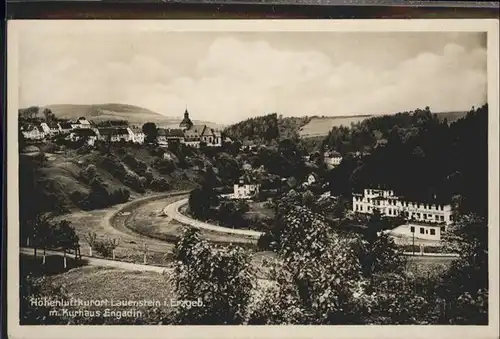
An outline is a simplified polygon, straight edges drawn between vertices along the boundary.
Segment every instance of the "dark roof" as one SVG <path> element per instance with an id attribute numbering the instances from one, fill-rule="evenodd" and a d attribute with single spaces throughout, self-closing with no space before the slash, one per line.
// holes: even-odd
<path id="1" fill-rule="evenodd" d="M 127 128 L 98 128 L 99 133 L 102 135 L 129 135 L 129 132 Z"/>
<path id="2" fill-rule="evenodd" d="M 339 152 L 335 151 L 329 151 L 324 153 L 327 153 L 326 156 L 333 157 L 342 157 L 342 156 Z"/>
<path id="3" fill-rule="evenodd" d="M 41 126 L 39 125 L 29 124 L 24 126 L 23 131 L 27 132 L 35 130 L 39 130 L 38 131 L 43 133 L 43 130 Z"/>
<path id="4" fill-rule="evenodd" d="M 58 123 L 53 121 L 49 122 L 46 124 L 50 127 L 49 128 L 53 129 L 54 128 L 58 129 L 59 127 Z"/>
<path id="5" fill-rule="evenodd" d="M 71 132 L 75 134 L 76 134 L 80 136 L 96 136 L 96 133 L 91 129 L 85 128 L 83 129 L 75 129 Z"/>
<path id="6" fill-rule="evenodd" d="M 183 119 L 179 125 L 179 127 L 181 127 L 190 128 L 193 124 L 189 117 L 189 114 L 186 108 L 184 115 L 184 117 Z"/>
<path id="7" fill-rule="evenodd" d="M 127 121 L 117 120 L 110 120 L 103 122 L 99 123 L 99 127 L 105 128 L 118 127 L 123 127 L 128 126 L 128 122 Z"/>
<path id="8" fill-rule="evenodd" d="M 258 179 L 250 175 L 243 175 L 242 177 L 241 175 L 237 182 L 237 184 L 258 184 Z"/>
<path id="9" fill-rule="evenodd" d="M 71 128 L 71 123 L 67 122 L 61 122 L 60 125 L 62 129 L 71 129 L 72 127 Z"/>
<path id="10" fill-rule="evenodd" d="M 160 128 L 158 131 L 158 136 L 174 137 L 178 137 L 180 138 L 184 137 L 184 131 L 181 129 L 170 129 Z"/>
<path id="11" fill-rule="evenodd" d="M 197 137 L 201 136 L 207 126 L 205 125 L 193 125 L 190 129 L 186 130 L 185 133 L 186 137 Z"/>

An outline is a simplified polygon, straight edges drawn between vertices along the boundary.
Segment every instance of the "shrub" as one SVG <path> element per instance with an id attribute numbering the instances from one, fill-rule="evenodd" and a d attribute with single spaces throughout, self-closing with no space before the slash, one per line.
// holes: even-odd
<path id="1" fill-rule="evenodd" d="M 140 160 L 137 159 L 129 154 L 127 154 L 123 159 L 123 160 L 133 171 L 142 176 L 146 176 L 145 175 L 148 169 L 148 165 Z"/>
<path id="2" fill-rule="evenodd" d="M 173 160 L 165 159 L 157 159 L 154 163 L 154 168 L 158 170 L 161 174 L 169 174 L 176 170 L 176 166 Z"/>
<path id="3" fill-rule="evenodd" d="M 94 245 L 94 247 L 95 251 L 101 255 L 106 258 L 109 257 L 111 257 L 113 249 L 113 246 L 109 241 L 105 240 L 97 240 Z"/>
<path id="4" fill-rule="evenodd" d="M 42 146 L 41 147 L 41 151 L 48 153 L 54 153 L 60 150 L 60 146 L 53 142 L 48 142 L 48 143 Z"/>
<path id="5" fill-rule="evenodd" d="M 167 180 L 163 178 L 155 178 L 150 182 L 149 187 L 153 190 L 157 192 L 161 192 L 169 190 L 171 187 Z"/>
<path id="6" fill-rule="evenodd" d="M 250 264 L 250 258 L 247 252 L 239 247 L 233 248 L 228 247 L 218 248 L 203 240 L 197 239 L 196 235 L 188 234 L 189 241 L 180 240 L 177 251 L 179 260 L 175 270 L 176 289 L 178 300 L 198 300 L 202 303 L 202 307 L 193 307 L 180 305 L 176 310 L 174 323 L 179 324 L 214 325 L 218 324 L 233 325 L 242 324 L 246 317 L 246 310 L 249 303 L 252 291 L 252 276 L 249 268 Z"/>
<path id="7" fill-rule="evenodd" d="M 88 184 L 95 178 L 99 175 L 97 173 L 97 168 L 93 164 L 89 165 L 84 169 L 79 172 L 78 176 L 79 180 L 80 180 L 85 183 Z"/>
<path id="8" fill-rule="evenodd" d="M 70 194 L 70 198 L 73 203 L 77 206 L 81 208 L 86 208 L 86 202 L 87 204 L 86 198 L 87 200 L 87 195 L 84 193 L 80 191 L 74 191 Z"/>
<path id="9" fill-rule="evenodd" d="M 116 204 L 118 204 L 123 203 L 128 201 L 130 197 L 130 192 L 127 188 L 123 188 L 123 187 L 119 189 L 114 190 L 112 194 L 112 202 Z"/>
<path id="10" fill-rule="evenodd" d="M 147 168 L 147 169 L 144 174 L 144 176 L 146 179 L 148 183 L 150 183 L 154 180 L 154 176 L 153 172 L 151 168 Z"/>
<path id="11" fill-rule="evenodd" d="M 136 191 L 140 193 L 144 193 L 145 192 L 145 188 L 146 180 L 144 177 L 140 177 L 140 176 L 133 172 L 128 172 L 124 177 L 122 181 L 123 183 Z"/>

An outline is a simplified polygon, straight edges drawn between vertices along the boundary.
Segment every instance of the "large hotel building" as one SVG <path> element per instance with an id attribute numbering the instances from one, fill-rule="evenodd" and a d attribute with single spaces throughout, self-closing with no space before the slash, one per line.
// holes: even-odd
<path id="1" fill-rule="evenodd" d="M 353 211 L 359 213 L 365 213 L 372 214 L 375 209 L 378 209 L 382 215 L 392 217 L 401 216 L 408 220 L 419 222 L 437 224 L 442 224 L 449 225 L 452 221 L 452 210 L 451 205 L 433 204 L 406 201 L 400 197 L 396 196 L 392 190 L 372 189 L 365 189 L 363 194 L 353 194 Z"/>

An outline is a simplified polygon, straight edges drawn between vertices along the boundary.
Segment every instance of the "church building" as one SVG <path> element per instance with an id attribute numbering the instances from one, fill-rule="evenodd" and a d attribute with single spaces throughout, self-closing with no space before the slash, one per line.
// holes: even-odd
<path id="1" fill-rule="evenodd" d="M 184 117 L 179 126 L 184 132 L 184 144 L 195 148 L 199 148 L 202 142 L 209 147 L 220 147 L 222 144 L 222 136 L 220 131 L 213 129 L 206 125 L 194 125 L 190 118 L 187 108 L 184 113 Z"/>

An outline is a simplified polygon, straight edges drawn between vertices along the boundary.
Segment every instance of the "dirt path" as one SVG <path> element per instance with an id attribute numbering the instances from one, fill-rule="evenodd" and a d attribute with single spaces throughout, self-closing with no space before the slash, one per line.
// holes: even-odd
<path id="1" fill-rule="evenodd" d="M 84 260 L 86 264 L 91 266 L 108 267 L 132 271 L 143 271 L 154 272 L 162 274 L 174 274 L 174 268 L 170 267 L 166 267 L 160 266 L 131 263 L 115 260 L 105 259 L 86 256 L 82 254 L 82 260 Z M 34 256 L 34 252 L 33 248 L 21 247 L 19 252 L 26 255 Z M 258 285 L 263 286 L 267 286 L 271 284 L 271 280 L 267 279 L 257 278 L 256 281 Z M 51 250 L 47 250 L 45 255 L 56 256 L 64 256 L 63 252 L 55 251 Z M 74 256 L 70 254 L 66 254 L 67 257 Z M 39 252 L 38 256 L 41 256 L 41 253 Z"/>
<path id="2" fill-rule="evenodd" d="M 188 217 L 184 215 L 179 212 L 179 208 L 187 204 L 188 200 L 189 199 L 185 198 L 174 202 L 166 206 L 164 210 L 164 213 L 169 216 L 173 219 L 184 224 L 190 225 L 190 226 L 216 232 L 232 234 L 245 236 L 257 239 L 263 234 L 260 232 L 251 230 L 243 229 L 236 229 L 214 225 L 199 221 Z"/>
<path id="3" fill-rule="evenodd" d="M 92 257 L 82 255 L 82 259 L 88 264 L 86 265 L 95 266 L 110 267 L 127 270 L 140 271 L 148 271 L 160 273 L 173 273 L 173 268 L 159 266 L 130 263 L 116 260 L 112 260 Z M 21 253 L 27 255 L 34 256 L 34 250 L 30 248 L 23 247 L 19 249 Z M 63 252 L 48 250 L 46 252 L 47 255 L 56 256 L 64 256 Z M 69 257 L 73 257 L 73 254 L 65 254 Z M 39 258 L 41 256 L 41 252 L 39 250 L 38 254 Z"/>

